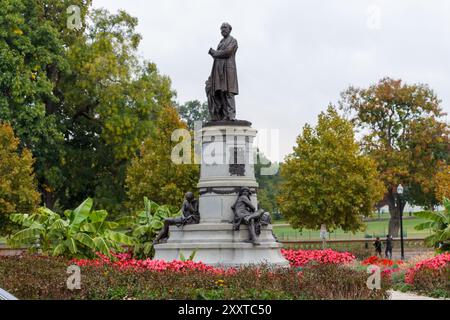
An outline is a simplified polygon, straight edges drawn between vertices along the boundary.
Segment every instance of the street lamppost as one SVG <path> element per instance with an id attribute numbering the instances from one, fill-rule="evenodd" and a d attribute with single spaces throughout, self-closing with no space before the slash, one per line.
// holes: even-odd
<path id="1" fill-rule="evenodd" d="M 400 230 L 401 250 L 401 260 L 404 260 L 404 247 L 403 228 L 403 208 L 404 210 L 403 201 L 403 195 L 404 189 L 402 185 L 400 183 L 397 187 L 397 191 L 398 205 L 400 216 Z"/>

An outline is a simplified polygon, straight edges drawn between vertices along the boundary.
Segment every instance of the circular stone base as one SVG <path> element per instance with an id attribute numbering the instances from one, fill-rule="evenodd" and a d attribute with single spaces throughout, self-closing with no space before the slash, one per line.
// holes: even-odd
<path id="1" fill-rule="evenodd" d="M 235 119 L 237 120 L 224 120 L 210 121 L 206 123 L 203 125 L 204 127 L 221 126 L 244 126 L 251 127 L 252 123 L 246 120 L 239 120 Z"/>
<path id="2" fill-rule="evenodd" d="M 155 260 L 163 260 L 168 261 L 179 260 L 181 255 L 188 257 L 195 251 L 194 261 L 201 262 L 212 266 L 235 267 L 254 265 L 265 265 L 269 267 L 285 267 L 289 265 L 288 261 L 282 256 L 281 251 L 282 245 L 276 241 L 273 235 L 271 226 L 263 227 L 258 238 L 259 245 L 243 242 L 249 238 L 248 228 L 242 225 L 240 231 L 232 231 L 232 224 L 224 223 L 203 223 L 195 225 L 189 225 L 179 228 L 172 226 L 170 228 L 170 236 L 167 243 L 159 244 L 155 245 Z"/>

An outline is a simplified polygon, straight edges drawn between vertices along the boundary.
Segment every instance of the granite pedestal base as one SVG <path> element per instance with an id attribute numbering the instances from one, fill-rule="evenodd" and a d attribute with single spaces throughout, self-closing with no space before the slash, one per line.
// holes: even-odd
<path id="1" fill-rule="evenodd" d="M 273 267 L 283 267 L 288 266 L 288 262 L 285 260 L 280 251 L 282 245 L 276 241 L 272 233 L 272 226 L 262 227 L 261 233 L 258 239 L 259 245 L 243 242 L 249 238 L 248 228 L 242 225 L 240 231 L 232 231 L 232 224 L 218 223 L 204 223 L 195 225 L 187 225 L 181 228 L 174 226 L 170 226 L 170 236 L 167 243 L 155 245 L 155 250 L 156 254 L 154 259 L 159 259 L 167 261 L 180 260 L 181 254 L 188 258 L 195 251 L 194 261 L 200 261 L 209 265 L 227 267 L 236 267 L 248 265 L 265 265 Z"/>

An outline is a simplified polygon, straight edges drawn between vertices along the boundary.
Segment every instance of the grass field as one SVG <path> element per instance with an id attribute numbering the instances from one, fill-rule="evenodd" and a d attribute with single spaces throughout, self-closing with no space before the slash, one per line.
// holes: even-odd
<path id="1" fill-rule="evenodd" d="M 366 230 L 354 233 L 346 233 L 340 229 L 329 233 L 329 239 L 363 239 L 368 236 L 385 238 L 386 234 L 387 236 L 389 220 L 387 219 L 376 221 L 370 221 L 366 223 Z M 298 231 L 289 226 L 282 226 L 288 222 L 281 220 L 279 221 L 275 221 L 273 228 L 276 235 L 280 240 L 320 240 L 320 234 L 318 230 L 303 230 L 303 232 Z M 412 238 L 424 238 L 430 234 L 430 230 L 419 231 L 414 229 L 415 226 L 425 221 L 424 219 L 416 218 L 405 218 L 403 222 L 405 237 Z"/>

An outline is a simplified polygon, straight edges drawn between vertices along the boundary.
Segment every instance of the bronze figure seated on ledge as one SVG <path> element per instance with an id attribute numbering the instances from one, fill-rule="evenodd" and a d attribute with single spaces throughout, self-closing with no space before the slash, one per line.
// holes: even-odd
<path id="1" fill-rule="evenodd" d="M 268 225 L 271 223 L 271 219 L 270 214 L 261 210 L 256 210 L 252 203 L 250 198 L 251 192 L 249 188 L 243 187 L 240 191 L 237 199 L 235 203 L 232 207 L 234 213 L 233 228 L 236 231 L 240 229 L 240 225 L 244 224 L 248 226 L 250 237 L 244 242 L 249 242 L 259 246 L 259 242 L 257 242 L 257 236 L 259 236 L 261 232 L 261 227 L 264 225 Z"/>
<path id="2" fill-rule="evenodd" d="M 155 244 L 160 243 L 160 242 L 168 239 L 169 235 L 169 226 L 174 225 L 180 227 L 189 224 L 198 224 L 200 221 L 200 215 L 198 209 L 198 201 L 192 192 L 186 192 L 185 199 L 183 203 L 181 211 L 182 211 L 182 215 L 177 217 L 164 219 L 164 226 L 158 235 L 153 242 Z"/>

